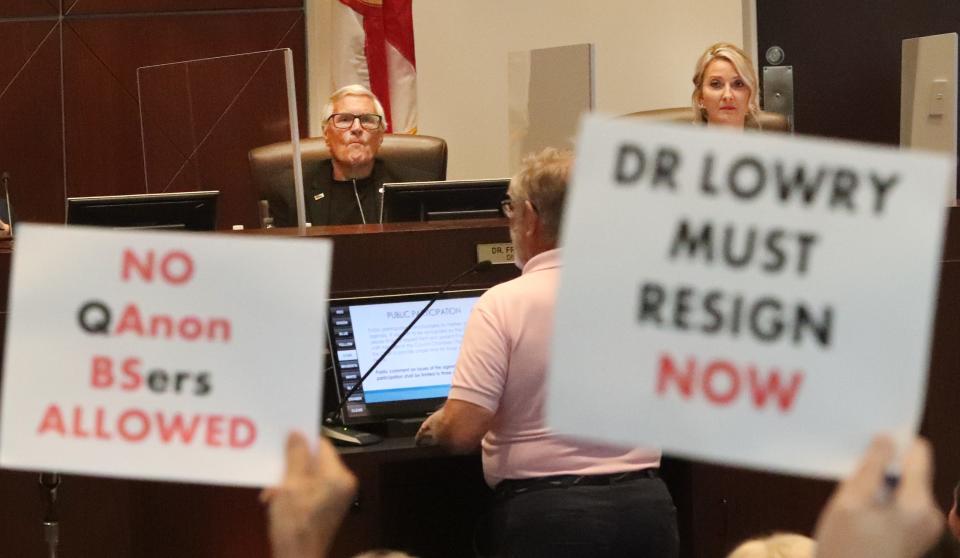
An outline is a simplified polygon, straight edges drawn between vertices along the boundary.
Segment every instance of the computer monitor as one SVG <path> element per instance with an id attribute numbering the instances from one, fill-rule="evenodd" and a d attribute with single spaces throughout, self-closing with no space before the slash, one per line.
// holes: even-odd
<path id="1" fill-rule="evenodd" d="M 341 417 L 345 425 L 380 422 L 396 418 L 424 417 L 442 404 L 447 396 L 467 319 L 482 290 L 466 290 L 445 293 L 384 359 L 342 407 Z M 332 299 L 329 304 L 328 335 L 338 401 L 342 403 L 346 393 L 352 388 L 434 295 L 434 293 Z"/>
<path id="2" fill-rule="evenodd" d="M 384 183 L 381 201 L 380 222 L 428 221 L 450 219 L 485 218 L 494 218 L 502 216 L 499 203 L 505 198 L 510 179 L 497 179 L 436 181 L 426 182 Z"/>
<path id="3" fill-rule="evenodd" d="M 184 192 L 84 197 L 67 198 L 67 217 L 66 221 L 68 225 L 88 225 L 118 228 L 211 231 L 216 229 L 218 191 Z"/>

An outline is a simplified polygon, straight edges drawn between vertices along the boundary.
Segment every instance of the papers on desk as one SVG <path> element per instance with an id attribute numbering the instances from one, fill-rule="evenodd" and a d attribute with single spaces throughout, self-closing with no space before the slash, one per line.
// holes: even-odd
<path id="1" fill-rule="evenodd" d="M 321 357 L 332 245 L 326 240 L 309 241 L 177 233 L 114 231 L 21 224 L 13 262 L 0 421 L 0 463 L 2 467 L 118 477 L 253 486 L 278 483 L 282 473 L 284 440 L 291 429 L 316 438 L 320 422 Z"/>

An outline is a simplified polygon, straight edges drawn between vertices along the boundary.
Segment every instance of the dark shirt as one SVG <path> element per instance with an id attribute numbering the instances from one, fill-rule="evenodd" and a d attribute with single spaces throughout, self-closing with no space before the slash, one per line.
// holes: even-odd
<path id="1" fill-rule="evenodd" d="M 355 181 L 356 189 L 355 193 L 353 180 L 339 181 L 333 179 L 333 166 L 330 160 L 321 161 L 311 173 L 311 178 L 304 186 L 306 221 L 314 226 L 355 224 L 380 222 L 381 187 L 384 183 L 427 180 L 432 178 L 417 169 L 393 166 L 379 159 L 376 159 L 370 176 Z M 271 200 L 271 210 L 275 226 L 297 226 L 296 210 L 292 191 L 286 200 Z"/>

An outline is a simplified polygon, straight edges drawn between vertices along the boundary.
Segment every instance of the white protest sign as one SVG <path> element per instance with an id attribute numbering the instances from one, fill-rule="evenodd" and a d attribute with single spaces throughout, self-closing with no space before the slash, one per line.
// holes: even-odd
<path id="1" fill-rule="evenodd" d="M 888 432 L 904 441 L 916 431 L 922 409 L 945 215 L 943 202 L 954 164 L 948 157 L 770 134 L 729 132 L 685 126 L 653 125 L 589 116 L 581 132 L 563 231 L 564 250 L 549 387 L 548 422 L 558 432 L 626 444 L 655 445 L 673 454 L 813 476 L 837 477 L 848 473 L 875 432 Z"/>
<path id="2" fill-rule="evenodd" d="M 0 467 L 108 476 L 250 486 L 274 485 L 282 476 L 284 440 L 291 429 L 315 437 L 319 433 L 321 357 L 332 245 L 326 240 L 310 241 L 180 233 L 114 231 L 26 224 L 19 229 L 13 263 L 0 415 Z"/>

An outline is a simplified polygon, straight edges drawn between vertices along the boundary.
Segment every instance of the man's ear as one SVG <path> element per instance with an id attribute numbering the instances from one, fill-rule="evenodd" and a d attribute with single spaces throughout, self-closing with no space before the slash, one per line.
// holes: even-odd
<path id="1" fill-rule="evenodd" d="M 539 214 L 529 200 L 524 200 L 523 227 L 523 231 L 526 236 L 531 237 L 539 234 L 542 223 Z"/>
<path id="2" fill-rule="evenodd" d="M 322 131 L 322 135 L 324 140 L 324 142 L 328 150 L 332 149 L 331 148 L 328 132 L 328 128 L 329 124 L 325 125 Z"/>

